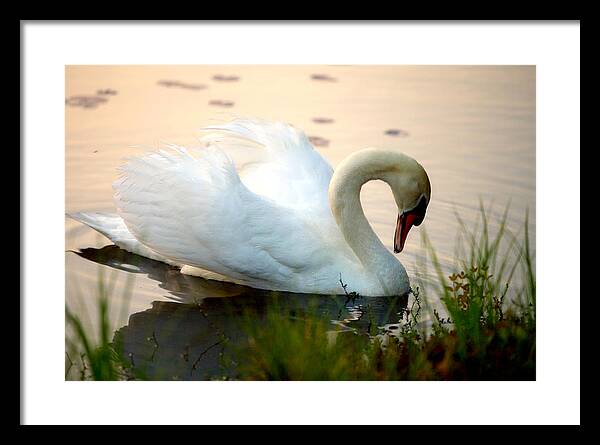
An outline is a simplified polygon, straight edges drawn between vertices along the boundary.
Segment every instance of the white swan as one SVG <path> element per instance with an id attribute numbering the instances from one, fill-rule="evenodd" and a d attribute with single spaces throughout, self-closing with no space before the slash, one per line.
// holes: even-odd
<path id="1" fill-rule="evenodd" d="M 361 186 L 371 180 L 384 180 L 391 188 L 399 211 L 394 239 L 394 252 L 401 252 L 410 227 L 422 223 L 430 197 L 430 183 L 424 168 L 410 157 L 394 151 L 369 148 L 353 153 L 341 163 L 335 172 L 325 159 L 313 148 L 303 132 L 283 123 L 274 123 L 248 119 L 237 119 L 227 124 L 204 128 L 209 132 L 203 139 L 204 148 L 189 150 L 175 146 L 130 159 L 120 168 L 121 176 L 113 185 L 119 214 L 77 213 L 69 216 L 99 231 L 125 250 L 181 267 L 182 273 L 241 284 L 257 288 L 305 293 L 343 294 L 340 277 L 350 290 L 368 296 L 403 295 L 411 289 L 405 268 L 380 241 L 366 219 L 360 201 Z"/>

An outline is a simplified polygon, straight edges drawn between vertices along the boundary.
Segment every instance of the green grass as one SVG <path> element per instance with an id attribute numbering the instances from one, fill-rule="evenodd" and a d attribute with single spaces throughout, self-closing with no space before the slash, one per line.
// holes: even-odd
<path id="1" fill-rule="evenodd" d="M 528 214 L 524 217 L 523 229 L 514 235 L 507 228 L 508 207 L 500 218 L 493 219 L 481 205 L 479 224 L 470 230 L 459 217 L 461 229 L 455 270 L 450 273 L 444 271 L 437 257 L 435 249 L 425 231 L 421 231 L 424 250 L 427 256 L 420 265 L 433 264 L 436 282 L 418 279 L 396 332 L 382 332 L 373 321 L 366 330 L 342 329 L 310 303 L 303 309 L 287 307 L 282 297 L 270 306 L 261 318 L 249 313 L 239 316 L 244 336 L 241 341 L 227 342 L 221 365 L 227 370 L 227 378 L 248 380 L 535 380 L 535 347 L 536 343 L 535 316 L 536 284 L 533 253 L 530 244 Z M 68 374 L 73 378 L 104 380 L 129 379 L 144 379 L 144 373 L 134 367 L 129 359 L 110 341 L 109 302 L 106 286 L 99 285 L 99 331 L 96 342 L 92 341 L 82 322 L 67 307 L 67 323 L 72 333 L 67 342 L 72 353 L 82 358 L 74 362 L 69 355 L 69 366 L 77 368 L 79 372 Z M 366 304 L 364 316 L 370 319 L 368 299 L 343 288 L 349 298 L 359 299 Z M 417 276 L 423 276 L 424 270 L 420 270 Z"/>
<path id="2" fill-rule="evenodd" d="M 65 357 L 66 363 L 65 378 L 71 380 L 128 380 L 143 377 L 141 374 L 133 375 L 131 366 L 114 347 L 111 338 L 116 327 L 115 318 L 111 310 L 115 279 L 110 280 L 111 285 L 107 286 L 103 271 L 99 269 L 97 294 L 95 300 L 98 309 L 97 332 L 94 332 L 93 325 L 86 317 L 79 316 L 69 307 L 65 306 L 66 334 L 66 346 Z M 133 284 L 133 279 L 128 277 L 124 292 L 125 302 L 129 301 Z M 126 304 L 121 307 L 120 321 L 124 319 L 128 310 L 128 305 Z"/>

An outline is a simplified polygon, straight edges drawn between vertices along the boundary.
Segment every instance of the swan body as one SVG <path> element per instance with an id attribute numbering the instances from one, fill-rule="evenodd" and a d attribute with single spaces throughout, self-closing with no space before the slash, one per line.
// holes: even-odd
<path id="1" fill-rule="evenodd" d="M 113 185 L 118 214 L 77 213 L 70 216 L 101 232 L 123 249 L 179 267 L 182 273 L 241 284 L 257 288 L 305 293 L 343 294 L 340 278 L 349 289 L 365 296 L 402 295 L 410 290 L 409 278 L 404 267 L 380 241 L 368 223 L 360 203 L 360 188 L 370 180 L 383 180 L 391 186 L 399 211 L 398 224 L 395 236 L 395 251 L 401 251 L 410 226 L 421 224 L 430 195 L 430 184 L 425 170 L 414 159 L 395 151 L 370 148 L 353 153 L 340 164 L 335 173 L 330 165 L 312 146 L 304 134 L 290 125 L 249 119 L 237 119 L 227 124 L 205 128 L 202 148 L 194 149 L 172 146 L 131 159 L 120 167 L 120 177 Z"/>

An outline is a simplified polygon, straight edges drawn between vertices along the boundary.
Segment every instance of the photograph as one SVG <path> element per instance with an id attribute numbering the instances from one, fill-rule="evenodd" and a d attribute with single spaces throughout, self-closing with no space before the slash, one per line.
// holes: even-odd
<path id="1" fill-rule="evenodd" d="M 535 64 L 129 64 L 64 64 L 64 381 L 536 381 L 536 89 L 538 69 Z"/>

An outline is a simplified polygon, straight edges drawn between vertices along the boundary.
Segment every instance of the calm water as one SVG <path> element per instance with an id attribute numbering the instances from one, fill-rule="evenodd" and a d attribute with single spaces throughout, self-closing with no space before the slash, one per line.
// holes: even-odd
<path id="1" fill-rule="evenodd" d="M 531 230 L 535 242 L 535 67 L 508 66 L 117 66 L 66 67 L 66 154 L 66 211 L 114 211 L 111 184 L 124 157 L 165 142 L 196 146 L 200 127 L 238 115 L 283 120 L 304 129 L 316 147 L 334 167 L 351 152 L 370 146 L 397 149 L 415 158 L 427 169 L 432 185 L 432 198 L 425 222 L 410 232 L 404 252 L 398 256 L 413 277 L 422 251 L 419 232 L 426 229 L 446 270 L 452 270 L 458 229 L 455 211 L 469 225 L 475 225 L 480 198 L 486 204 L 494 203 L 498 214 L 509 201 L 511 206 L 510 230 L 519 231 L 527 207 L 530 212 Z M 151 365 L 154 378 L 203 378 L 215 371 L 219 335 L 239 336 L 235 317 L 245 309 L 264 311 L 273 299 L 268 293 L 180 275 L 177 271 L 160 263 L 133 258 L 110 246 L 108 239 L 74 221 L 66 220 L 66 262 L 67 304 L 93 321 L 98 272 L 113 280 L 117 336 L 135 356 Z M 383 299 L 349 302 L 342 297 L 317 299 L 319 307 L 346 326 L 361 328 L 363 306 L 370 305 L 382 327 L 396 324 L 405 301 Z M 382 182 L 372 182 L 363 187 L 362 200 L 365 212 L 382 241 L 391 251 L 397 211 L 390 190 Z M 306 296 L 284 295 L 291 308 L 306 305 Z M 125 285 L 130 278 L 135 279 L 130 299 L 123 298 Z M 153 334 L 158 337 L 159 349 L 146 339 Z M 202 354 L 201 363 L 191 359 Z"/>

